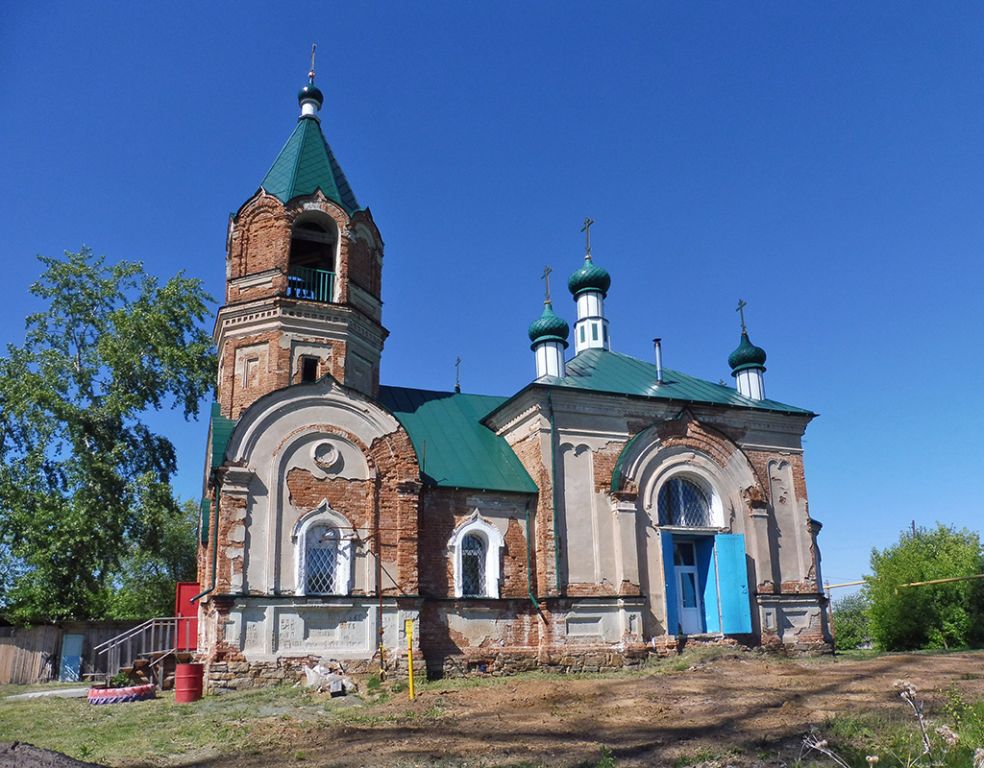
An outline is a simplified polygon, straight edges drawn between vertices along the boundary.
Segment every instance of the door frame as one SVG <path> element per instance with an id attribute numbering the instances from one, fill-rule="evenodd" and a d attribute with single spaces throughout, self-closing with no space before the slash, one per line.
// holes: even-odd
<path id="1" fill-rule="evenodd" d="M 674 537 L 673 547 L 674 555 L 673 569 L 676 582 L 678 622 L 680 632 L 685 635 L 702 634 L 706 632 L 702 591 L 701 585 L 702 581 L 699 566 L 696 541 L 692 539 L 678 539 Z M 697 604 L 691 608 L 684 607 L 684 596 L 682 587 L 684 574 L 693 574 L 694 596 Z M 688 547 L 693 555 L 693 565 L 676 565 L 676 550 L 681 547 Z M 696 629 L 692 630 L 684 627 L 684 620 L 685 612 L 696 611 Z"/>

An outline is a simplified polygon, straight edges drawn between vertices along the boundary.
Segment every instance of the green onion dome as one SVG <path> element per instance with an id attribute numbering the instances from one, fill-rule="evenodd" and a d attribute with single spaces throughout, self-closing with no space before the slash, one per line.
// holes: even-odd
<path id="1" fill-rule="evenodd" d="M 575 297 L 585 291 L 594 290 L 606 295 L 611 283 L 610 275 L 606 270 L 594 264 L 589 254 L 585 259 L 584 264 L 569 277 L 568 284 L 569 290 Z"/>
<path id="2" fill-rule="evenodd" d="M 565 320 L 554 312 L 550 302 L 546 302 L 543 312 L 539 318 L 530 324 L 528 334 L 531 341 L 535 344 L 549 340 L 561 341 L 566 348 L 569 335 L 569 325 Z"/>
<path id="3" fill-rule="evenodd" d="M 741 337 L 740 344 L 731 354 L 727 360 L 732 369 L 732 375 L 736 375 L 739 371 L 752 368 L 756 368 L 764 370 L 764 364 L 767 358 L 765 350 L 752 344 L 748 336 L 747 331 L 743 331 Z"/>
<path id="4" fill-rule="evenodd" d="M 298 100 L 299 104 L 303 103 L 306 100 L 314 100 L 320 109 L 324 101 L 323 93 L 315 86 L 312 78 L 298 93 Z"/>

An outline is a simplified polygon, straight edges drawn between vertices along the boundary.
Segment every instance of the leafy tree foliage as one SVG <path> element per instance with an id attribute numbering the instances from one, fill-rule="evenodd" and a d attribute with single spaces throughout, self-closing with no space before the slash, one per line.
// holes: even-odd
<path id="1" fill-rule="evenodd" d="M 185 501 L 178 516 L 165 519 L 159 534 L 159 547 L 152 552 L 133 542 L 123 561 L 117 587 L 111 592 L 108 613 L 111 619 L 142 619 L 151 616 L 173 616 L 175 597 L 175 583 L 179 581 L 193 581 L 196 576 L 196 530 L 199 507 L 194 501 Z"/>
<path id="2" fill-rule="evenodd" d="M 836 647 L 841 650 L 848 650 L 855 649 L 869 641 L 871 636 L 868 614 L 870 604 L 865 594 L 858 592 L 835 601 L 833 605 L 834 624 Z"/>
<path id="3" fill-rule="evenodd" d="M 7 616 L 16 620 L 84 618 L 110 616 L 119 588 L 132 584 L 141 568 L 133 569 L 139 553 L 159 553 L 182 515 L 169 483 L 177 467 L 173 445 L 144 422 L 149 409 L 179 407 L 188 419 L 212 387 L 214 363 L 211 341 L 200 325 L 209 312 L 200 281 L 179 275 L 163 283 L 132 262 L 109 264 L 85 248 L 62 259 L 40 257 L 45 272 L 30 290 L 47 308 L 27 318 L 25 344 L 8 346 L 6 356 L 0 357 L 0 546 L 18 565 L 0 573 Z"/>
<path id="4" fill-rule="evenodd" d="M 886 650 L 907 650 L 923 648 L 947 648 L 979 644 L 984 638 L 984 582 L 974 580 L 911 588 L 899 588 L 900 584 L 984 573 L 984 554 L 978 534 L 968 530 L 957 530 L 939 524 L 935 529 L 918 529 L 914 533 L 903 532 L 898 543 L 883 551 L 873 550 L 871 558 L 872 574 L 864 590 L 871 603 L 869 612 L 872 636 L 879 647 Z"/>

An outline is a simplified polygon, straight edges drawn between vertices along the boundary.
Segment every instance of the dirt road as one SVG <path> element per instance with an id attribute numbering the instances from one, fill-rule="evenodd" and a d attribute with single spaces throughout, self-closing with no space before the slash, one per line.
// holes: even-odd
<path id="1" fill-rule="evenodd" d="M 954 685 L 969 699 L 984 699 L 984 653 L 883 656 L 871 659 L 775 659 L 749 652 L 695 662 L 688 670 L 661 670 L 607 677 L 501 679 L 484 686 L 460 687 L 452 683 L 427 689 L 411 704 L 401 696 L 371 709 L 371 720 L 323 727 L 298 744 L 296 752 L 280 749 L 277 763 L 335 766 L 453 765 L 594 765 L 607 747 L 620 767 L 694 764 L 694 756 L 727 756 L 720 765 L 774 765 L 797 756 L 802 735 L 834 715 L 882 710 L 906 717 L 893 683 L 900 678 L 913 682 L 931 710 L 945 689 Z M 270 753 L 230 762 L 228 758 L 198 763 L 203 766 L 270 765 Z"/>

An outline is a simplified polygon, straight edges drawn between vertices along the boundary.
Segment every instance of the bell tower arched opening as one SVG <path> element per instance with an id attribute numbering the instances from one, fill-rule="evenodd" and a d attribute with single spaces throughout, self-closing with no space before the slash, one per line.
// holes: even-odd
<path id="1" fill-rule="evenodd" d="M 338 227 L 331 218 L 323 216 L 300 216 L 292 226 L 288 264 L 288 282 L 287 293 L 289 297 L 328 303 L 334 300 L 338 238 Z"/>

